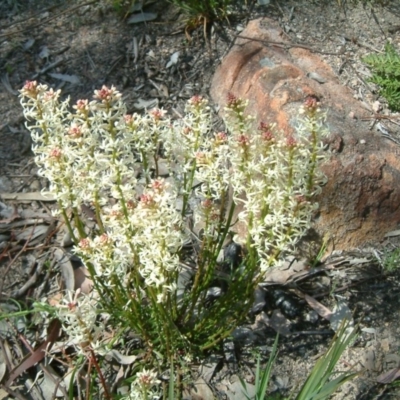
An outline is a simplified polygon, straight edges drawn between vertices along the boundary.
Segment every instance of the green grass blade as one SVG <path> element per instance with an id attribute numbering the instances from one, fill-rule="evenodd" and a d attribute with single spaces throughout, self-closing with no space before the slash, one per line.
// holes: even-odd
<path id="1" fill-rule="evenodd" d="M 170 377 L 168 391 L 168 400 L 174 400 L 175 391 L 174 382 L 175 381 L 173 361 L 171 357 Z"/>
<path id="2" fill-rule="evenodd" d="M 270 356 L 266 367 L 262 374 L 261 383 L 259 381 L 256 385 L 257 400 L 261 400 L 264 399 L 267 390 L 269 385 L 272 368 L 278 354 L 277 350 L 279 337 L 279 334 L 277 334 L 273 346 L 272 351 Z M 259 357 L 257 367 L 258 379 L 260 376 L 260 370 L 259 372 L 260 367 L 259 363 L 260 359 Z M 257 377 L 256 380 L 257 383 Z"/>
<path id="3" fill-rule="evenodd" d="M 332 378 L 334 369 L 342 354 L 355 336 L 355 329 L 353 329 L 351 333 L 348 333 L 349 324 L 343 321 L 342 325 L 333 340 L 326 354 L 318 360 L 296 398 L 296 400 L 308 400 L 325 399 L 335 392 L 339 386 L 351 379 L 357 374 L 353 372 L 348 373 L 344 372 L 338 377 L 330 381 L 328 380 Z"/>
<path id="4" fill-rule="evenodd" d="M 338 377 L 331 381 L 323 387 L 319 393 L 314 396 L 312 396 L 312 400 L 325 400 L 329 398 L 332 394 L 336 392 L 338 388 L 346 382 L 352 379 L 357 376 L 361 372 L 355 372 L 350 374 L 348 373 L 343 373 Z"/>
<path id="5" fill-rule="evenodd" d="M 255 400 L 261 400 L 265 399 L 265 395 L 268 388 L 271 374 L 273 365 L 276 359 L 277 355 L 277 351 L 279 336 L 277 333 L 272 349 L 266 368 L 261 372 L 260 360 L 260 356 L 258 356 L 257 362 L 255 382 Z M 246 382 L 240 377 L 238 377 L 243 387 L 244 391 L 242 392 L 246 399 L 247 400 L 253 400 L 248 393 Z"/>
<path id="6" fill-rule="evenodd" d="M 246 383 L 243 378 L 239 377 L 240 382 L 243 388 L 242 393 L 245 396 L 246 400 L 252 400 L 248 393 L 247 387 Z"/>

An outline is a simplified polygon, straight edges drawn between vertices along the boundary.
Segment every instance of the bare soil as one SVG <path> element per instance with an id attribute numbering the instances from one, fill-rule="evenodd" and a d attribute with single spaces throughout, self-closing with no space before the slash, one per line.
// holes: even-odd
<path id="1" fill-rule="evenodd" d="M 262 6 L 250 0 L 233 11 L 229 19 L 217 22 L 203 30 L 203 25 L 187 31 L 187 19 L 177 8 L 164 1 L 147 1 L 143 11 L 157 13 L 157 18 L 148 22 L 128 23 L 130 16 L 119 15 L 106 1 L 6 0 L 0 3 L 0 74 L 2 86 L 0 93 L 0 311 L 5 312 L 8 298 L 16 298 L 22 301 L 49 295 L 60 279 L 60 270 L 55 263 L 53 269 L 43 268 L 43 262 L 53 246 L 59 246 L 60 236 L 55 235 L 49 212 L 53 205 L 36 196 L 47 184 L 38 174 L 32 158 L 30 137 L 26 129 L 17 92 L 27 80 L 37 80 L 59 90 L 73 101 L 82 98 L 91 98 L 93 91 L 104 85 L 114 85 L 121 91 L 130 111 L 140 111 L 147 107 L 164 107 L 172 115 L 182 114 L 185 102 L 195 93 L 208 97 L 213 73 L 235 39 L 250 19 L 266 17 L 278 20 L 291 41 L 321 49 L 321 58 L 332 66 L 343 85 L 350 87 L 372 116 L 377 112 L 385 116 L 385 127 L 396 141 L 399 134 L 398 116 L 389 111 L 385 102 L 367 80 L 370 73 L 360 58 L 371 52 L 381 52 L 386 41 L 390 40 L 400 51 L 400 1 L 387 1 L 386 5 L 343 2 L 341 7 L 334 1 L 291 0 L 273 1 L 268 5 Z M 291 332 L 280 337 L 278 358 L 273 372 L 271 395 L 287 395 L 301 384 L 316 361 L 326 349 L 333 335 L 328 322 L 317 315 L 297 293 L 308 293 L 331 309 L 338 300 L 348 306 L 360 328 L 359 338 L 346 352 L 339 366 L 342 371 L 353 367 L 362 372 L 360 376 L 347 384 L 335 395 L 334 399 L 394 399 L 400 397 L 397 387 L 378 384 L 377 377 L 383 372 L 400 366 L 400 272 L 384 274 L 378 260 L 384 256 L 382 247 L 393 248 L 398 245 L 395 237 L 368 249 L 358 249 L 348 254 L 335 254 L 325 257 L 324 266 L 334 266 L 335 273 L 321 273 L 289 286 L 265 288 L 267 301 L 262 311 L 270 317 L 277 311 L 283 314 Z M 218 353 L 211 363 L 214 371 L 207 383 L 216 399 L 241 399 L 233 394 L 238 374 L 250 382 L 254 379 L 255 353 L 261 352 L 266 361 L 276 334 L 275 329 L 262 323 L 254 315 L 249 317 L 246 333 L 236 337 L 233 350 Z M 0 364 L 6 363 L 5 347 L 10 348 L 14 366 L 19 364 L 25 351 L 18 352 L 15 337 L 0 325 Z M 28 218 L 45 227 L 40 236 L 34 237 L 30 234 Z M 17 391 L 26 398 L 36 398 L 20 385 Z M 12 199 L 14 193 L 27 193 L 25 198 Z M 20 376 L 20 384 L 29 376 L 36 376 L 34 372 Z M 195 391 L 188 390 L 187 398 L 196 399 Z M 322 53 L 337 53 L 343 48 L 342 55 L 334 56 Z M 194 381 L 199 371 L 193 366 Z M 178 51 L 178 62 L 172 62 Z M 24 333 L 34 339 L 35 333 Z M 42 399 L 53 398 L 42 393 Z M 277 300 L 286 295 L 284 302 Z"/>

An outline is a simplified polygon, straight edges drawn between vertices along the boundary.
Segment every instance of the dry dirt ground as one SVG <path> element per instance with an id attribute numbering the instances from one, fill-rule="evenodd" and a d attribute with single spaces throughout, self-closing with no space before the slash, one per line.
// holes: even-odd
<path id="1" fill-rule="evenodd" d="M 204 35 L 202 27 L 185 32 L 185 17 L 174 7 L 163 1 L 150 1 L 143 11 L 157 13 L 157 18 L 147 22 L 129 23 L 130 14 L 124 20 L 106 1 L 2 0 L 0 4 L 0 72 L 2 87 L 0 94 L 0 213 L 0 264 L 1 312 L 5 311 L 9 296 L 22 300 L 46 295 L 60 272 L 57 268 L 39 270 L 38 258 L 52 246 L 58 245 L 56 237 L 51 236 L 47 216 L 52 205 L 33 196 L 47 185 L 38 175 L 32 158 L 30 137 L 25 127 L 17 92 L 27 80 L 36 80 L 61 90 L 74 101 L 80 98 L 91 98 L 93 91 L 104 84 L 114 85 L 121 91 L 130 111 L 138 111 L 157 105 L 166 109 L 173 115 L 182 112 L 185 101 L 195 94 L 208 95 L 214 71 L 248 20 L 264 16 L 278 20 L 290 39 L 326 52 L 335 52 L 343 46 L 347 49 L 340 57 L 321 55 L 332 67 L 343 84 L 352 88 L 356 97 L 372 110 L 380 100 L 382 113 L 392 116 L 366 80 L 369 72 L 360 59 L 365 53 L 382 51 L 385 41 L 390 40 L 400 50 L 400 1 L 388 1 L 386 5 L 355 5 L 342 1 L 342 8 L 335 1 L 281 0 L 262 6 L 250 0 L 234 12 L 229 20 L 214 24 Z M 270 317 L 277 309 L 284 315 L 292 333 L 280 338 L 279 354 L 273 375 L 271 389 L 275 394 L 287 395 L 303 381 L 313 365 L 327 347 L 332 336 L 329 323 L 316 315 L 305 302 L 294 294 L 297 290 L 314 296 L 331 309 L 337 300 L 347 305 L 360 325 L 360 335 L 352 347 L 348 349 L 339 365 L 342 370 L 353 366 L 362 372 L 360 376 L 346 385 L 335 395 L 334 399 L 400 399 L 400 392 L 396 388 L 377 384 L 377 377 L 383 372 L 400 366 L 400 273 L 384 274 L 376 258 L 383 257 L 382 246 L 396 243 L 378 243 L 376 248 L 359 250 L 348 254 L 337 254 L 326 259 L 325 265 L 334 265 L 335 273 L 320 274 L 291 287 L 267 288 L 267 302 L 263 310 Z M 254 324 L 254 316 L 249 319 L 248 330 L 234 342 L 234 353 L 217 355 L 210 363 L 215 370 L 209 385 L 215 398 L 235 398 L 229 390 L 235 383 L 237 373 L 251 382 L 254 371 L 254 353 L 261 352 L 266 360 L 275 337 L 274 328 Z M 27 230 L 28 218 L 44 226 L 39 237 L 32 237 Z M 6 215 L 5 206 L 25 214 L 19 227 Z M 14 366 L 23 357 L 14 352 L 13 341 L 2 329 L 0 341 L 11 343 Z M 12 193 L 29 193 L 25 198 L 13 199 Z M 394 133 L 397 127 L 388 120 L 386 127 Z M 35 398 L 22 387 L 23 398 Z"/>

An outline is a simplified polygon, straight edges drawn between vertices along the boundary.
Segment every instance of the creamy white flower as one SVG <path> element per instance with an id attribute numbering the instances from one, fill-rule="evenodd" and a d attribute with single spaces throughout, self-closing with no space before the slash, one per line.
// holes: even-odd
<path id="1" fill-rule="evenodd" d="M 180 120 L 172 122 L 165 115 L 165 110 L 152 110 L 146 115 L 128 115 L 120 93 L 113 87 L 104 86 L 96 92 L 92 102 L 79 100 L 71 114 L 68 100 L 60 101 L 60 94 L 34 82 L 28 82 L 21 91 L 21 101 L 34 144 L 33 149 L 40 174 L 50 181 L 47 191 L 54 195 L 62 208 L 79 208 L 82 203 L 95 205 L 102 223 L 100 231 L 82 240 L 75 250 L 87 264 L 91 265 L 104 286 L 111 290 L 118 284 L 134 285 L 139 307 L 148 303 L 149 289 L 153 300 L 163 303 L 174 297 L 177 289 L 175 279 L 179 270 L 179 254 L 187 235 L 184 228 L 188 215 L 193 215 L 195 222 L 205 224 L 203 240 L 215 243 L 226 226 L 227 194 L 232 191 L 234 203 L 244 205 L 238 219 L 247 226 L 251 241 L 251 249 L 258 254 L 260 271 L 278 264 L 280 254 L 292 250 L 297 241 L 307 230 L 315 207 L 310 200 L 319 190 L 324 178 L 318 167 L 323 159 L 321 137 L 324 133 L 324 114 L 309 100 L 292 137 L 282 134 L 272 125 L 261 124 L 258 130 L 253 129 L 254 119 L 245 114 L 246 103 L 231 95 L 226 110 L 227 132 L 212 133 L 210 110 L 206 100 L 196 95 L 188 103 L 185 116 Z M 90 341 L 94 347 L 99 340 L 101 324 L 96 324 L 96 304 L 85 296 L 71 299 L 60 310 L 64 328 L 76 343 Z M 153 175 L 161 148 L 170 166 L 170 183 Z M 133 297 L 125 305 L 126 309 L 137 300 Z M 88 312 L 88 320 L 83 323 L 83 311 Z M 180 211 L 175 208 L 180 201 L 184 206 Z M 139 388 L 133 385 L 132 394 Z M 138 173 L 138 161 L 142 166 Z"/>
<path id="2" fill-rule="evenodd" d="M 56 307 L 58 317 L 62 324 L 63 329 L 69 338 L 69 343 L 74 345 L 78 351 L 85 353 L 86 347 L 94 345 L 99 347 L 98 340 L 102 337 L 105 328 L 102 322 L 98 318 L 97 301 L 94 296 L 85 295 L 78 290 L 74 293 L 68 291 L 64 297 Z"/>
<path id="3" fill-rule="evenodd" d="M 154 400 L 159 399 L 162 391 L 161 385 L 161 381 L 157 379 L 157 374 L 155 371 L 143 369 L 143 370 L 137 373 L 134 381 L 131 386 L 129 395 L 127 397 L 123 397 L 122 400 L 145 400 L 143 399 Z"/>

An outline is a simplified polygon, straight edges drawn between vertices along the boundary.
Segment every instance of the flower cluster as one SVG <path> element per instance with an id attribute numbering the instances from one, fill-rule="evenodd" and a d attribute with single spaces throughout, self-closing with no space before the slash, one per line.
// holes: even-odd
<path id="1" fill-rule="evenodd" d="M 121 400 L 140 400 L 147 399 L 149 400 L 154 399 L 159 399 L 160 394 L 157 386 L 162 382 L 157 379 L 157 373 L 153 371 L 144 369 L 137 373 L 134 381 L 131 387 L 130 392 L 128 397 L 125 397 Z"/>
<path id="2" fill-rule="evenodd" d="M 192 196 L 192 210 L 195 224 L 201 224 L 205 226 L 204 235 L 212 237 L 218 234 L 218 227 L 224 220 L 225 204 L 230 184 L 229 160 L 230 156 L 228 134 L 224 132 L 212 133 L 210 109 L 207 100 L 200 96 L 194 96 L 188 101 L 185 115 L 182 120 L 176 121 L 166 135 L 163 143 L 171 166 L 173 166 L 173 174 L 178 192 L 181 195 L 188 198 Z M 188 210 L 184 209 L 182 215 Z M 197 186 L 194 191 L 193 186 Z"/>
<path id="3" fill-rule="evenodd" d="M 252 266 L 247 265 L 249 279 L 240 280 L 249 294 L 255 277 L 277 263 L 285 252 L 290 251 L 309 226 L 315 205 L 311 201 L 324 181 L 318 167 L 323 158 L 321 139 L 324 134 L 325 116 L 315 99 L 306 99 L 294 133 L 280 133 L 273 124 L 262 123 L 254 130 L 254 118 L 245 114 L 246 102 L 230 94 L 226 108 L 226 131 L 214 133 L 211 124 L 211 112 L 206 99 L 196 95 L 189 100 L 183 118 L 172 122 L 162 109 L 151 110 L 145 115 L 127 114 L 127 108 L 116 88 L 104 86 L 95 92 L 93 101 L 78 100 L 70 112 L 68 99 L 60 102 L 60 92 L 34 82 L 27 82 L 21 91 L 21 101 L 34 144 L 33 149 L 40 174 L 49 180 L 48 192 L 55 196 L 75 242 L 75 252 L 80 255 L 91 274 L 103 308 L 114 306 L 105 303 L 115 301 L 115 308 L 139 330 L 149 343 L 162 343 L 171 354 L 185 342 L 179 330 L 193 319 L 203 292 L 207 293 L 224 239 L 234 223 L 231 219 L 235 206 L 242 206 L 237 218 L 248 230 L 247 252 L 251 254 Z M 81 296 L 66 299 L 58 309 L 65 330 L 76 343 L 96 343 L 102 324 L 97 320 L 93 297 Z M 193 223 L 202 227 L 201 244 L 197 258 L 199 262 L 191 293 L 178 303 L 178 290 L 181 268 L 181 250 L 192 231 Z M 94 208 L 97 224 L 92 233 L 86 230 L 78 216 L 81 205 Z M 148 371 L 143 376 L 138 374 L 139 387 L 150 390 L 155 379 Z M 160 176 L 160 157 L 165 159 L 170 171 Z M 64 211 L 71 208 L 75 218 L 73 226 Z M 213 314 L 197 312 L 198 319 Z M 225 303 L 220 312 L 231 312 Z M 207 324 L 199 323 L 190 327 L 201 327 Z M 233 321 L 221 315 L 220 320 Z M 193 333 L 185 330 L 187 337 Z"/>
<path id="4" fill-rule="evenodd" d="M 63 330 L 68 336 L 69 340 L 69 344 L 73 345 L 79 353 L 85 353 L 88 348 L 95 350 L 100 349 L 101 345 L 100 341 L 104 333 L 104 327 L 103 323 L 98 321 L 98 316 L 97 301 L 93 295 L 85 295 L 78 290 L 74 293 L 68 291 L 56 307 L 57 311 L 57 315 L 62 324 Z"/>
<path id="5" fill-rule="evenodd" d="M 310 200 L 320 189 L 323 177 L 317 167 L 323 159 L 321 139 L 326 132 L 324 128 L 325 115 L 317 108 L 315 103 L 307 100 L 301 112 L 306 116 L 299 120 L 295 135 L 278 132 L 273 124 L 271 125 L 261 122 L 257 133 L 252 132 L 253 119 L 244 116 L 245 102 L 230 94 L 225 110 L 227 114 L 226 121 L 231 134 L 229 145 L 231 152 L 230 160 L 232 165 L 231 183 L 234 189 L 234 197 L 237 203 L 243 203 L 243 209 L 238 218 L 247 225 L 248 233 L 260 259 L 261 270 L 265 270 L 278 262 L 279 255 L 286 251 L 290 251 L 310 226 L 311 218 L 316 207 Z"/>

